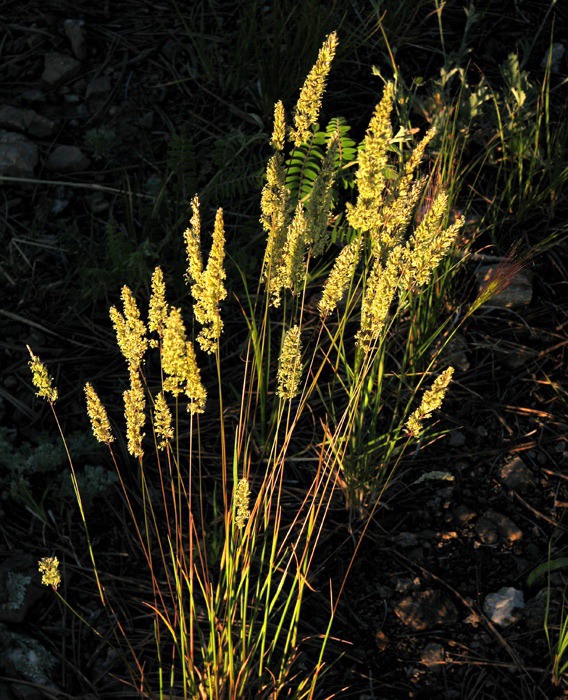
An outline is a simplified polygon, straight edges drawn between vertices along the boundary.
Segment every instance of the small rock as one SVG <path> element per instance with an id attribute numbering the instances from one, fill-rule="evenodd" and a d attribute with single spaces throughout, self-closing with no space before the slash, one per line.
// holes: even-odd
<path id="1" fill-rule="evenodd" d="M 405 597 L 393 610 L 401 622 L 415 631 L 422 631 L 441 626 L 454 624 L 457 620 L 458 614 L 454 604 L 439 591 L 428 590 Z"/>
<path id="2" fill-rule="evenodd" d="M 461 430 L 455 430 L 450 433 L 449 442 L 450 446 L 455 447 L 463 447 L 466 443 L 466 436 Z"/>
<path id="3" fill-rule="evenodd" d="M 70 42 L 72 50 L 76 58 L 82 61 L 87 57 L 87 52 L 85 40 L 84 21 L 77 19 L 67 19 L 64 23 L 64 28 L 65 34 Z"/>
<path id="4" fill-rule="evenodd" d="M 535 485 L 535 481 L 533 475 L 528 467 L 519 456 L 515 455 L 502 466 L 499 471 L 499 478 L 508 489 L 517 491 L 520 493 L 525 493 L 531 490 Z"/>
<path id="5" fill-rule="evenodd" d="M 399 593 L 404 593 L 410 590 L 416 590 L 420 587 L 420 582 L 418 578 L 413 579 L 405 577 L 401 577 L 396 579 L 395 586 L 395 591 Z"/>
<path id="6" fill-rule="evenodd" d="M 488 265 L 480 267 L 476 274 L 480 291 L 491 285 L 494 280 L 501 280 L 505 278 L 506 282 L 501 283 L 502 289 L 493 294 L 487 302 L 487 306 L 502 308 L 518 308 L 528 305 L 532 299 L 532 279 L 527 271 L 515 269 L 510 265 L 511 271 L 509 274 L 506 268 L 499 269 L 494 265 Z"/>
<path id="7" fill-rule="evenodd" d="M 454 516 L 457 522 L 462 526 L 468 524 L 471 520 L 475 518 L 477 514 L 474 510 L 460 503 L 454 510 Z"/>
<path id="8" fill-rule="evenodd" d="M 16 177 L 32 177 L 39 159 L 37 146 L 29 141 L 22 134 L 0 130 L 0 175 Z"/>
<path id="9" fill-rule="evenodd" d="M 507 627 L 520 619 L 521 615 L 519 611 L 525 607 L 523 592 L 512 587 L 503 587 L 498 592 L 487 595 L 483 604 L 483 610 L 493 623 L 503 627 Z"/>
<path id="10" fill-rule="evenodd" d="M 413 547 L 418 545 L 418 540 L 417 536 L 413 533 L 409 532 L 400 532 L 393 538 L 393 542 L 398 545 L 402 548 L 406 548 Z"/>
<path id="11" fill-rule="evenodd" d="M 109 77 L 105 75 L 99 75 L 91 80 L 86 90 L 85 97 L 88 98 L 102 98 L 108 96 L 111 90 L 111 85 Z"/>
<path id="12" fill-rule="evenodd" d="M 22 132 L 40 138 L 49 136 L 53 134 L 56 127 L 54 122 L 40 115 L 32 109 L 27 109 L 6 105 L 0 107 L 0 128 L 8 129 Z"/>
<path id="13" fill-rule="evenodd" d="M 492 522 L 496 525 L 499 534 L 502 539 L 510 543 L 516 542 L 522 539 L 523 533 L 521 529 L 510 519 L 506 516 L 498 512 L 492 510 L 488 510 L 482 515 L 488 520 Z"/>
<path id="14" fill-rule="evenodd" d="M 36 89 L 31 89 L 21 93 L 20 98 L 25 102 L 29 104 L 39 103 L 43 103 L 45 100 L 45 95 L 42 90 Z"/>
<path id="15" fill-rule="evenodd" d="M 480 517 L 475 526 L 475 531 L 483 544 L 491 545 L 496 543 L 499 538 L 498 529 L 494 522 L 483 516 Z"/>
<path id="16" fill-rule="evenodd" d="M 46 168 L 51 171 L 65 173 L 72 173 L 86 170 L 90 166 L 90 161 L 78 147 L 64 145 L 60 145 L 55 147 L 48 157 L 45 164 Z"/>
<path id="17" fill-rule="evenodd" d="M 71 79 L 77 75 L 81 67 L 80 62 L 74 58 L 65 54 L 53 53 L 47 53 L 45 57 L 44 71 L 42 75 L 42 80 L 50 85 L 55 87 Z"/>
<path id="18" fill-rule="evenodd" d="M 524 612 L 526 620 L 527 628 L 532 631 L 542 630 L 544 625 L 546 610 L 549 604 L 549 592 L 546 588 L 539 591 L 536 596 L 528 600 L 525 607 Z"/>
<path id="19" fill-rule="evenodd" d="M 440 666 L 445 662 L 445 651 L 443 645 L 436 643 L 429 643 L 424 648 L 421 654 L 420 663 L 428 667 L 434 667 L 434 670 L 440 670 Z"/>

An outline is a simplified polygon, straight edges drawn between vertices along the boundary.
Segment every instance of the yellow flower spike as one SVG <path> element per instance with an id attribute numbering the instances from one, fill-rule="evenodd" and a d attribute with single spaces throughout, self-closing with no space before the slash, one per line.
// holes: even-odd
<path id="1" fill-rule="evenodd" d="M 332 205 L 333 187 L 336 173 L 335 163 L 339 147 L 339 133 L 335 132 L 330 138 L 320 171 L 314 182 L 312 191 L 306 205 L 307 232 L 307 241 L 311 246 L 311 255 L 316 257 L 324 253 L 329 243 L 329 235 L 328 228 Z"/>
<path id="2" fill-rule="evenodd" d="M 203 266 L 200 247 L 200 235 L 201 225 L 200 221 L 199 200 L 196 194 L 191 202 L 192 214 L 189 227 L 184 231 L 184 238 L 186 246 L 186 254 L 188 267 L 186 274 L 186 281 L 192 281 L 195 283 L 199 282 L 203 271 Z"/>
<path id="3" fill-rule="evenodd" d="M 192 295 L 195 299 L 194 312 L 195 318 L 203 327 L 198 335 L 197 339 L 203 351 L 210 353 L 215 351 L 223 328 L 223 324 L 220 314 L 219 303 L 228 296 L 224 284 L 226 277 L 224 268 L 225 246 L 225 237 L 223 215 L 222 209 L 218 209 L 215 220 L 212 245 L 208 260 L 206 269 L 192 287 Z"/>
<path id="4" fill-rule="evenodd" d="M 384 267 L 377 258 L 368 278 L 361 306 L 361 327 L 356 336 L 357 344 L 360 349 L 366 352 L 379 337 L 385 326 L 389 310 L 399 284 L 404 250 L 399 246 L 392 250 Z"/>
<path id="5" fill-rule="evenodd" d="M 274 124 L 273 131 L 270 143 L 276 151 L 283 151 L 285 144 L 286 128 L 284 107 L 282 102 L 278 101 L 275 106 L 274 115 Z"/>
<path id="6" fill-rule="evenodd" d="M 301 354 L 302 356 L 301 336 L 299 326 L 295 325 L 287 331 L 284 339 L 282 348 L 279 359 L 279 364 L 277 376 L 277 395 L 286 400 L 290 400 L 298 395 L 302 369 Z"/>
<path id="7" fill-rule="evenodd" d="M 251 513 L 249 508 L 250 500 L 250 487 L 247 479 L 245 478 L 240 479 L 235 490 L 234 500 L 236 513 L 235 518 L 235 523 L 239 529 L 242 529 L 246 524 L 250 517 Z"/>
<path id="8" fill-rule="evenodd" d="M 447 210 L 448 200 L 447 194 L 441 190 L 435 197 L 431 207 L 405 246 L 405 258 L 408 269 L 408 276 L 406 283 L 408 288 L 420 288 L 428 283 L 434 270 L 445 256 L 463 225 L 463 219 L 459 218 L 454 223 L 441 231 L 442 220 Z"/>
<path id="9" fill-rule="evenodd" d="M 306 252 L 307 221 L 302 204 L 299 201 L 293 219 L 288 228 L 281 260 L 272 291 L 273 295 L 272 304 L 277 308 L 280 303 L 280 292 L 281 288 L 289 289 L 295 294 L 299 293 L 305 276 L 306 270 L 305 258 Z"/>
<path id="10" fill-rule="evenodd" d="M 337 257 L 331 270 L 328 278 L 325 283 L 321 300 L 319 303 L 319 309 L 322 317 L 326 317 L 335 309 L 342 298 L 351 279 L 354 271 L 359 259 L 361 245 L 359 239 L 353 239 L 348 245 L 343 248 Z"/>
<path id="11" fill-rule="evenodd" d="M 308 75 L 300 92 L 299 98 L 294 111 L 294 127 L 290 132 L 290 137 L 296 147 L 306 142 L 310 135 L 310 128 L 316 124 L 321 107 L 322 98 L 325 88 L 327 78 L 331 68 L 331 64 L 335 55 L 338 43 L 337 33 L 332 32 L 327 38 L 319 52 L 316 62 Z"/>
<path id="12" fill-rule="evenodd" d="M 166 291 L 162 269 L 158 266 L 156 267 L 152 276 L 152 292 L 150 300 L 148 316 L 148 327 L 151 332 L 155 332 L 162 337 L 168 313 L 168 306 L 165 295 Z"/>
<path id="13" fill-rule="evenodd" d="M 127 442 L 128 452 L 135 457 L 142 458 L 144 453 L 142 446 L 142 442 L 144 435 L 142 429 L 145 423 L 145 415 L 144 411 L 146 402 L 143 386 L 137 371 L 130 373 L 130 389 L 123 393 L 127 431 Z"/>
<path id="14" fill-rule="evenodd" d="M 173 439 L 174 435 L 171 412 L 166 401 L 164 393 L 160 392 L 156 397 L 154 407 L 154 429 L 158 439 L 158 449 L 161 450 L 165 449 L 168 440 Z"/>
<path id="15" fill-rule="evenodd" d="M 41 398 L 44 398 L 52 404 L 58 399 L 58 392 L 57 388 L 53 386 L 53 380 L 49 374 L 46 367 L 37 356 L 35 356 L 30 347 L 26 345 L 31 358 L 29 364 L 32 374 L 32 382 L 36 390 L 36 395 Z"/>
<path id="16" fill-rule="evenodd" d="M 38 563 L 39 572 L 42 573 L 42 585 L 51 586 L 56 591 L 61 582 L 61 577 L 59 569 L 59 562 L 58 558 L 54 556 L 55 557 L 43 557 Z"/>
<path id="17" fill-rule="evenodd" d="M 113 305 L 110 310 L 110 316 L 116 331 L 118 345 L 129 366 L 129 370 L 133 372 L 139 369 L 148 346 L 148 341 L 146 335 L 146 327 L 141 318 L 133 293 L 128 287 L 124 285 L 121 295 L 123 302 L 124 314 L 120 313 Z"/>
<path id="18" fill-rule="evenodd" d="M 405 428 L 407 433 L 414 437 L 419 437 L 423 431 L 423 421 L 429 419 L 434 411 L 441 406 L 448 387 L 454 372 L 454 367 L 448 367 L 443 373 L 436 378 L 431 387 L 424 394 L 419 407 L 410 417 L 407 422 Z"/>
<path id="19" fill-rule="evenodd" d="M 388 164 L 387 154 L 392 136 L 391 114 L 393 105 L 394 87 L 392 83 L 386 83 L 381 101 L 376 107 L 358 155 L 358 169 L 356 175 L 358 194 L 356 205 L 347 204 L 347 220 L 352 227 L 362 231 L 377 230 L 380 226 L 380 210 L 384 202 L 384 191 L 387 180 L 385 172 Z"/>
<path id="20" fill-rule="evenodd" d="M 207 394 L 202 384 L 199 369 L 197 365 L 193 344 L 186 340 L 186 333 L 180 310 L 174 307 L 169 313 L 165 328 L 162 347 L 161 359 L 162 367 L 166 375 L 163 385 L 164 391 L 168 391 L 177 397 L 181 392 L 185 393 L 190 400 L 188 410 L 192 413 L 203 413 Z"/>
<path id="21" fill-rule="evenodd" d="M 207 395 L 205 388 L 202 383 L 200 370 L 197 364 L 193 343 L 189 340 L 186 344 L 185 357 L 185 370 L 184 372 L 185 386 L 184 392 L 190 401 L 186 410 L 192 414 L 204 412 Z"/>
<path id="22" fill-rule="evenodd" d="M 109 443 L 114 441 L 108 416 L 105 408 L 93 387 L 90 383 L 86 383 L 85 390 L 87 405 L 87 412 L 90 419 L 93 433 L 96 439 L 100 442 Z"/>
<path id="23" fill-rule="evenodd" d="M 262 278 L 267 284 L 267 291 L 270 296 L 276 288 L 277 271 L 280 266 L 286 239 L 286 231 L 289 218 L 289 192 L 285 186 L 285 173 L 282 154 L 276 153 L 270 159 L 267 166 L 266 181 L 261 194 L 261 215 L 260 220 L 264 229 L 268 234 L 263 264 Z"/>

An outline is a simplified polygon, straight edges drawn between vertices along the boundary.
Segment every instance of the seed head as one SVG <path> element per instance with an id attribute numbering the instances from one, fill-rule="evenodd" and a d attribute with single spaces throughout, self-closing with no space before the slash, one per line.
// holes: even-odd
<path id="1" fill-rule="evenodd" d="M 58 392 L 57 388 L 53 386 L 53 380 L 49 374 L 46 367 L 37 356 L 34 355 L 30 347 L 26 346 L 31 357 L 29 364 L 32 374 L 32 382 L 36 390 L 36 395 L 41 398 L 45 398 L 48 402 L 53 403 L 58 399 Z"/>
<path id="2" fill-rule="evenodd" d="M 250 517 L 251 513 L 249 508 L 250 498 L 250 488 L 247 478 L 239 479 L 236 489 L 234 498 L 236 514 L 235 519 L 235 523 L 239 529 L 243 528 Z"/>
<path id="3" fill-rule="evenodd" d="M 413 437 L 419 437 L 423 430 L 423 421 L 430 418 L 433 412 L 441 406 L 454 371 L 454 367 L 448 367 L 442 374 L 438 376 L 430 388 L 424 394 L 422 400 L 418 409 L 411 415 L 406 424 L 406 432 Z"/>
<path id="4" fill-rule="evenodd" d="M 59 561 L 57 557 L 53 556 L 54 557 L 43 557 L 38 563 L 39 572 L 42 573 L 42 585 L 51 586 L 56 591 L 61 581 L 61 577 L 59 569 Z"/>
<path id="5" fill-rule="evenodd" d="M 287 331 L 284 339 L 282 348 L 279 359 L 279 366 L 277 376 L 277 395 L 284 399 L 292 399 L 298 395 L 302 369 L 301 357 L 302 353 L 300 329 L 296 324 Z"/>
<path id="6" fill-rule="evenodd" d="M 106 410 L 99 397 L 90 383 L 86 383 L 85 390 L 87 405 L 87 412 L 90 419 L 92 430 L 95 437 L 99 442 L 109 443 L 114 441 L 110 424 Z"/>
<path id="7" fill-rule="evenodd" d="M 309 137 L 311 127 L 317 122 L 327 79 L 336 50 L 338 42 L 337 34 L 333 32 L 328 36 L 319 52 L 316 62 L 307 77 L 301 90 L 294 114 L 294 126 L 291 130 L 290 137 L 296 147 L 307 141 Z"/>
<path id="8" fill-rule="evenodd" d="M 164 281 L 163 272 L 159 266 L 155 268 L 152 278 L 152 292 L 150 300 L 148 318 L 148 326 L 149 330 L 155 332 L 162 337 L 168 312 L 168 306 L 165 295 L 166 290 Z"/>
<path id="9" fill-rule="evenodd" d="M 131 455 L 139 458 L 143 457 L 142 441 L 144 436 L 143 429 L 145 422 L 145 415 L 144 411 L 146 402 L 142 383 L 138 372 L 130 372 L 130 389 L 123 393 L 127 431 L 128 450 Z"/>

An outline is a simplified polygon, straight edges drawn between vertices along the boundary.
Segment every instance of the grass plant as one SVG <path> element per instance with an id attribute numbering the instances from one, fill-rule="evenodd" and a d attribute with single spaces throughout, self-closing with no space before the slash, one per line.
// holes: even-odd
<path id="1" fill-rule="evenodd" d="M 129 639 L 114 608 L 112 592 L 99 571 L 72 459 L 71 472 L 101 601 L 132 660 L 132 684 L 139 696 L 154 698 L 315 698 L 327 666 L 326 650 L 344 581 L 334 581 L 318 562 L 318 549 L 325 537 L 329 511 L 345 504 L 359 542 L 408 449 L 419 448 L 432 414 L 440 408 L 454 371 L 444 360 L 443 348 L 459 329 L 436 301 L 458 267 L 459 255 L 453 256 L 464 220 L 452 214 L 452 199 L 439 179 L 420 176 L 420 164 L 435 134 L 427 131 L 416 144 L 394 132 L 392 122 L 396 86 L 388 81 L 361 143 L 348 142 L 343 121 L 335 120 L 336 129 L 319 129 L 320 106 L 338 41 L 334 32 L 326 38 L 290 119 L 281 103 L 276 104 L 271 155 L 261 196 L 261 223 L 267 239 L 258 289 L 243 278 L 245 293 L 238 303 L 248 335 L 240 356 L 241 384 L 226 385 L 230 357 L 223 332 L 226 319 L 223 309 L 233 303 L 226 291 L 224 212 L 217 210 L 207 261 L 204 256 L 199 198 L 192 199 L 192 217 L 184 236 L 187 255 L 187 281 L 193 301 L 193 314 L 171 304 L 161 268 L 155 268 L 146 320 L 130 287 L 122 287 L 122 308 L 111 307 L 111 317 L 129 377 L 124 396 L 125 436 L 116 433 L 94 386 L 86 384 L 87 409 L 95 437 L 108 446 L 152 593 L 144 602 L 146 649 L 137 648 Z M 32 353 L 31 367 L 37 392 L 54 408 L 58 393 L 43 363 Z M 320 628 L 309 625 L 306 600 L 316 594 L 325 614 Z M 336 185 L 345 176 L 353 192 L 344 209 Z M 46 583 L 54 585 L 53 558 L 42 562 Z M 123 465 L 115 445 L 126 442 L 132 461 Z M 474 301 L 465 317 L 487 299 L 487 294 Z M 344 161 L 339 155 L 345 143 L 352 152 Z"/>

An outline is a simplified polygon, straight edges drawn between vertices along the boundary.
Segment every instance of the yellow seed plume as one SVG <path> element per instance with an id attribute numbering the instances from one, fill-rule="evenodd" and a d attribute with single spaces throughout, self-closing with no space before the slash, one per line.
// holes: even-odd
<path id="1" fill-rule="evenodd" d="M 433 272 L 447 253 L 457 236 L 463 224 L 463 219 L 459 218 L 450 226 L 440 231 L 442 220 L 447 211 L 448 199 L 447 194 L 441 190 L 435 197 L 431 207 L 405 246 L 405 286 L 409 289 L 422 287 L 428 283 Z"/>
<path id="2" fill-rule="evenodd" d="M 164 390 L 171 392 L 174 396 L 178 396 L 183 390 L 185 379 L 185 360 L 187 340 L 185 326 L 182 319 L 181 311 L 175 307 L 170 310 L 166 321 L 161 351 L 161 365 L 166 377 L 163 384 Z"/>
<path id="3" fill-rule="evenodd" d="M 42 585 L 51 586 L 56 591 L 61 582 L 61 577 L 59 569 L 59 562 L 58 558 L 54 556 L 55 557 L 43 557 L 38 563 L 39 572 L 42 573 Z"/>
<path id="4" fill-rule="evenodd" d="M 87 405 L 87 412 L 90 419 L 92 430 L 95 437 L 99 442 L 109 443 L 114 441 L 110 424 L 108 417 L 107 412 L 100 399 L 93 387 L 90 383 L 86 383 L 85 390 Z"/>
<path id="5" fill-rule="evenodd" d="M 168 405 L 163 392 L 160 392 L 156 397 L 154 405 L 154 428 L 158 441 L 158 449 L 161 450 L 165 449 L 168 440 L 173 439 L 174 435 L 171 412 Z"/>
<path id="6" fill-rule="evenodd" d="M 166 291 L 162 269 L 159 266 L 155 268 L 152 278 L 152 293 L 150 298 L 148 318 L 148 327 L 151 332 L 155 332 L 162 337 L 168 313 L 168 306 L 165 295 Z"/>
<path id="7" fill-rule="evenodd" d="M 284 399 L 292 399 L 298 395 L 302 369 L 301 355 L 302 355 L 301 337 L 299 328 L 296 324 L 286 332 L 284 339 L 282 348 L 279 359 L 279 364 L 277 376 L 277 395 Z"/>
<path id="8" fill-rule="evenodd" d="M 144 435 L 142 431 L 145 423 L 145 415 L 144 411 L 146 402 L 142 383 L 138 372 L 130 372 L 130 389 L 124 392 L 123 396 L 125 407 L 125 413 L 127 432 L 127 447 L 130 454 L 135 457 L 142 458 L 143 454 L 142 442 Z"/>
<path id="9" fill-rule="evenodd" d="M 274 115 L 274 124 L 273 131 L 270 143 L 276 151 L 282 151 L 285 145 L 286 127 L 284 106 L 282 102 L 278 101 L 275 106 Z"/>
<path id="10" fill-rule="evenodd" d="M 116 331 L 118 344 L 123 355 L 127 361 L 130 372 L 136 372 L 141 366 L 142 360 L 148 346 L 145 325 L 141 318 L 134 296 L 128 287 L 124 285 L 121 296 L 123 302 L 124 314 L 120 313 L 113 305 L 110 310 L 110 316 Z"/>
<path id="11" fill-rule="evenodd" d="M 378 218 L 380 210 L 384 200 L 384 191 L 387 180 L 386 175 L 386 169 L 388 164 L 387 153 L 392 137 L 391 115 L 393 106 L 394 86 L 389 82 L 385 86 L 382 98 L 375 110 L 358 156 L 358 169 L 356 175 L 356 180 L 358 191 L 358 198 L 355 206 L 348 204 L 347 209 L 347 218 L 350 225 L 355 228 L 362 231 L 369 231 L 379 228 L 380 222 Z"/>
<path id="12" fill-rule="evenodd" d="M 432 413 L 441 406 L 454 371 L 454 367 L 448 367 L 443 373 L 436 378 L 431 387 L 424 394 L 419 407 L 410 417 L 407 422 L 405 427 L 408 434 L 414 437 L 419 437 L 423 430 L 423 422 L 431 417 Z"/>
<path id="13" fill-rule="evenodd" d="M 250 517 L 251 513 L 249 508 L 250 498 L 250 488 L 247 478 L 239 479 L 235 492 L 234 498 L 236 514 L 235 519 L 235 523 L 239 529 L 243 528 Z"/>
<path id="14" fill-rule="evenodd" d="M 31 358 L 29 364 L 32 374 L 32 381 L 33 385 L 36 389 L 36 397 L 44 398 L 52 404 L 58 399 L 58 392 L 57 388 L 53 386 L 53 380 L 49 374 L 46 367 L 37 356 L 35 356 L 30 347 L 26 345 Z"/>
<path id="15" fill-rule="evenodd" d="M 361 326 L 356 338 L 359 349 L 365 352 L 378 340 L 385 326 L 389 310 L 399 284 L 401 266 L 403 259 L 403 249 L 398 245 L 391 252 L 384 267 L 378 258 L 376 259 L 370 272 L 362 302 L 361 313 Z"/>
<path id="16" fill-rule="evenodd" d="M 361 245 L 359 239 L 353 239 L 348 245 L 343 248 L 337 257 L 331 270 L 328 278 L 324 286 L 322 298 L 319 304 L 320 313 L 322 317 L 329 315 L 337 306 L 341 300 L 353 275 L 354 271 L 359 259 Z"/>
<path id="17" fill-rule="evenodd" d="M 412 219 L 417 204 L 423 191 L 427 178 L 421 178 L 415 182 L 403 194 L 397 193 L 382 209 L 378 217 L 378 227 L 370 232 L 375 256 L 385 259 L 393 248 L 401 242 L 402 238 Z"/>
<path id="18" fill-rule="evenodd" d="M 285 172 L 283 164 L 283 156 L 279 153 L 275 153 L 270 159 L 267 166 L 266 181 L 261 194 L 261 223 L 268 236 L 263 264 L 262 278 L 267 284 L 268 291 L 270 295 L 282 257 L 286 238 L 286 230 L 289 218 L 289 192 L 285 185 Z"/>
<path id="19" fill-rule="evenodd" d="M 195 282 L 199 280 L 203 272 L 203 266 L 200 247 L 200 235 L 201 225 L 200 221 L 199 200 L 196 194 L 191 202 L 192 214 L 189 227 L 184 231 L 184 239 L 186 247 L 187 266 L 186 279 L 189 283 L 191 279 Z"/>
<path id="20" fill-rule="evenodd" d="M 333 32 L 328 36 L 319 52 L 316 62 L 307 77 L 301 90 L 294 114 L 294 127 L 290 132 L 291 139 L 296 147 L 307 141 L 309 137 L 311 127 L 317 122 L 327 78 L 330 71 L 332 61 L 335 55 L 338 42 L 337 34 Z"/>
<path id="21" fill-rule="evenodd" d="M 413 181 L 415 171 L 422 160 L 424 155 L 425 149 L 436 133 L 436 128 L 431 128 L 420 142 L 414 149 L 409 159 L 405 165 L 403 175 L 402 175 L 398 184 L 398 195 L 402 197 L 407 193 Z"/>
<path id="22" fill-rule="evenodd" d="M 224 286 L 226 275 L 224 268 L 225 246 L 225 235 L 222 209 L 218 209 L 214 227 L 212 245 L 205 271 L 199 277 L 192 286 L 192 295 L 195 301 L 194 310 L 195 318 L 203 327 L 198 335 L 197 340 L 204 351 L 210 353 L 215 351 L 223 328 L 223 324 L 220 313 L 219 304 L 228 295 Z"/>
<path id="23" fill-rule="evenodd" d="M 193 344 L 186 339 L 186 333 L 180 310 L 174 307 L 169 313 L 164 332 L 161 354 L 161 363 L 166 376 L 163 385 L 163 389 L 177 396 L 183 392 L 189 399 L 188 411 L 192 413 L 203 413 L 206 400 L 206 391 L 201 382 L 200 372 L 197 363 Z"/>
<path id="24" fill-rule="evenodd" d="M 280 303 L 280 292 L 281 288 L 289 289 L 295 294 L 300 292 L 305 278 L 306 270 L 305 258 L 306 252 L 307 221 L 302 204 L 299 201 L 293 219 L 288 228 L 279 268 L 276 273 L 274 283 L 271 287 L 272 297 L 272 305 L 278 307 Z"/>
<path id="25" fill-rule="evenodd" d="M 307 241 L 311 246 L 311 255 L 316 257 L 324 253 L 329 243 L 329 234 L 328 227 L 333 197 L 333 186 L 336 174 L 335 162 L 337 157 L 339 145 L 339 133 L 335 132 L 330 138 L 320 171 L 315 179 L 310 196 L 306 204 L 307 234 Z"/>

